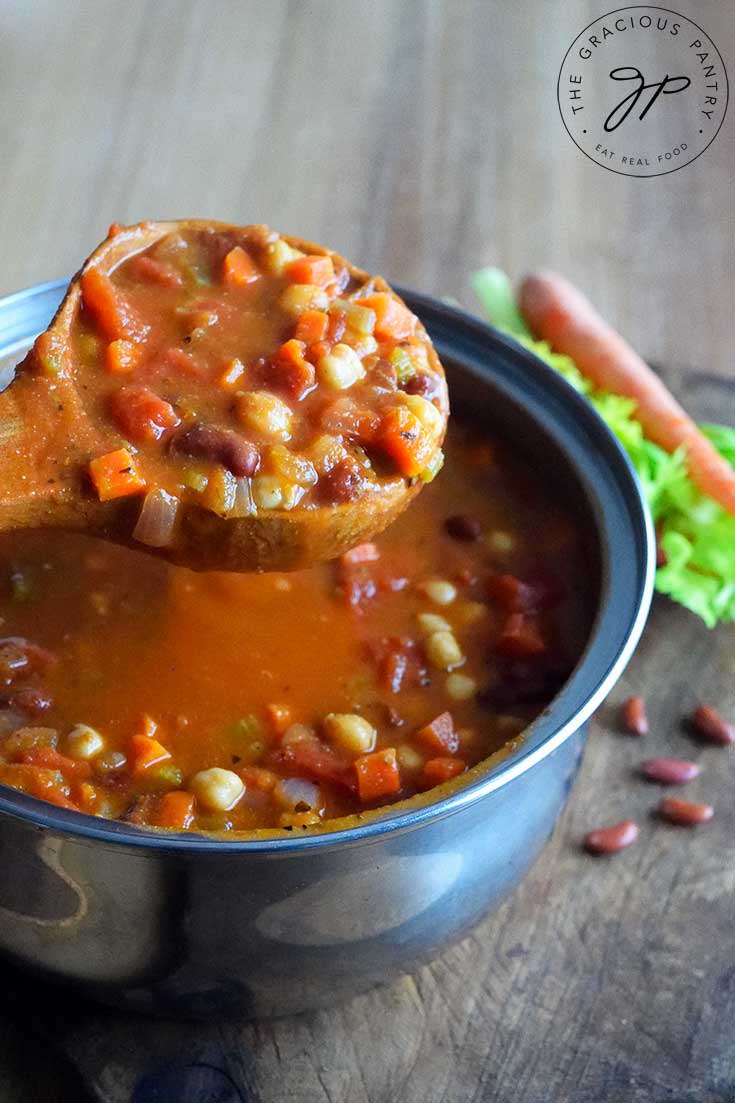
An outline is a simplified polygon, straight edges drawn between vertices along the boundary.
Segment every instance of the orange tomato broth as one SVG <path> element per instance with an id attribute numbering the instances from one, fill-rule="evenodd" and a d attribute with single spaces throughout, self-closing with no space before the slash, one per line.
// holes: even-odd
<path id="1" fill-rule="evenodd" d="M 291 574 L 255 575 L 195 574 L 126 549 L 72 534 L 20 533 L 0 537 L 0 611 L 5 644 L 0 640 L 0 690 L 5 702 L 0 739 L 0 780 L 63 805 L 139 824 L 216 831 L 270 827 L 294 830 L 404 798 L 464 771 L 513 739 L 548 703 L 575 664 L 588 633 L 593 599 L 579 523 L 546 483 L 502 444 L 456 424 L 449 429 L 445 469 L 401 518 L 368 549 L 364 563 L 338 562 Z M 376 729 L 375 755 L 394 748 L 393 783 L 385 785 L 383 760 L 367 763 L 379 786 L 374 796 L 358 784 L 360 757 L 330 739 L 323 720 L 330 713 L 361 715 Z M 452 672 L 426 657 L 432 649 L 416 617 L 427 612 L 446 619 L 463 658 Z M 196 775 L 216 766 L 239 778 L 244 790 L 230 809 L 215 809 L 196 796 Z M 71 730 L 80 723 L 95 728 L 103 744 L 91 758 L 75 758 Z M 162 763 L 134 765 L 142 738 L 154 739 L 171 756 Z M 52 654 L 15 667 L 4 659 L 27 640 Z M 307 780 L 315 796 L 290 805 L 285 777 Z M 292 748 L 303 741 L 328 755 L 328 769 L 311 755 L 306 770 Z M 473 681 L 476 691 L 459 701 L 450 689 L 458 674 Z M 451 584 L 457 593 L 447 605 L 430 597 L 435 581 Z M 448 712 L 447 718 L 437 740 L 427 726 Z M 446 522 L 460 512 L 466 531 Z"/>

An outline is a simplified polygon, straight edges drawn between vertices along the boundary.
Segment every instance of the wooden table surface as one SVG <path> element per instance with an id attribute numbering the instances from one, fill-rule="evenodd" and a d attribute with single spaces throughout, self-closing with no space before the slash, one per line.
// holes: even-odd
<path id="1" fill-rule="evenodd" d="M 532 266 L 554 265 L 580 283 L 609 317 L 665 375 L 696 415 L 735 423 L 732 353 L 735 292 L 733 111 L 713 146 L 698 161 L 669 176 L 639 180 L 606 172 L 583 157 L 564 132 L 555 101 L 557 69 L 571 40 L 607 6 L 572 0 L 511 5 L 491 0 L 333 0 L 216 0 L 7 0 L 0 8 L 0 148 L 3 152 L 0 293 L 70 273 L 111 222 L 195 214 L 237 221 L 259 221 L 330 244 L 371 270 L 472 307 L 467 274 L 490 261 L 517 275 Z M 574 1101 L 723 1101 L 735 1098 L 734 753 L 692 745 L 679 720 L 700 697 L 735 713 L 735 632 L 707 630 L 692 616 L 658 600 L 640 649 L 614 696 L 595 721 L 581 777 L 553 840 L 524 884 L 472 936 L 416 975 L 330 1011 L 275 1023 L 171 1028 L 97 1010 L 8 976 L 0 1019 L 0 1101 L 63 1103 L 84 1097 L 69 1067 L 45 1036 L 49 1031 L 85 1075 L 96 1100 L 129 1101 L 134 1072 L 147 1053 L 181 1040 L 225 1057 L 244 1097 L 260 1103 L 422 1103 Z M 648 815 L 659 794 L 632 775 L 640 757 L 666 752 L 700 759 L 704 772 L 690 790 L 717 806 L 713 824 L 691 833 L 659 825 Z M 643 825 L 638 846 L 612 860 L 594 861 L 578 850 L 585 829 L 630 815 Z M 676 0 L 677 9 L 704 25 L 735 73 L 735 29 L 729 4 Z M 617 733 L 614 706 L 630 691 L 647 694 L 653 730 L 643 743 Z M 50 1010 L 33 1014 L 38 999 Z"/>

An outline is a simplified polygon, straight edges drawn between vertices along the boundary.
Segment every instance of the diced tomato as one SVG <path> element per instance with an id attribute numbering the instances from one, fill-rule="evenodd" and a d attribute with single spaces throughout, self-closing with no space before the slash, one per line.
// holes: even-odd
<path id="1" fill-rule="evenodd" d="M 84 782 L 76 783 L 72 786 L 71 797 L 81 811 L 92 814 L 96 811 L 98 800 L 98 793 L 94 785 L 85 781 Z"/>
<path id="2" fill-rule="evenodd" d="M 101 334 L 111 341 L 122 338 L 134 341 L 143 341 L 150 328 L 141 322 L 113 284 L 109 276 L 92 267 L 87 269 L 81 277 L 82 302 L 93 317 Z"/>
<path id="3" fill-rule="evenodd" d="M 136 734 L 131 737 L 131 755 L 133 774 L 140 775 L 153 766 L 168 760 L 172 757 L 170 753 L 157 739 L 144 735 Z"/>
<path id="4" fill-rule="evenodd" d="M 335 282 L 334 266 L 331 257 L 318 255 L 308 255 L 294 260 L 287 264 L 285 271 L 288 278 L 294 283 L 314 285 L 324 288 Z"/>
<path id="5" fill-rule="evenodd" d="M 113 394 L 110 401 L 112 414 L 119 427 L 128 439 L 139 442 L 159 440 L 165 431 L 180 425 L 180 419 L 170 403 L 162 399 L 147 387 L 140 385 L 124 387 Z"/>
<path id="6" fill-rule="evenodd" d="M 266 716 L 269 724 L 274 733 L 278 735 L 283 734 L 290 725 L 292 721 L 292 710 L 288 705 L 272 703 L 266 706 Z"/>
<path id="7" fill-rule="evenodd" d="M 546 652 L 546 645 L 542 637 L 538 624 L 523 613 L 518 612 L 509 614 L 496 643 L 497 652 L 507 657 L 518 658 L 528 658 L 541 655 Z"/>
<path id="8" fill-rule="evenodd" d="M 401 785 L 400 775 L 394 748 L 387 748 L 358 757 L 355 762 L 358 791 L 361 800 L 365 803 L 371 802 L 381 797 L 392 795 L 400 791 Z"/>
<path id="9" fill-rule="evenodd" d="M 327 432 L 337 435 L 341 435 L 368 444 L 372 441 L 380 423 L 380 419 L 377 413 L 364 406 L 358 405 L 353 399 L 346 397 L 337 399 L 324 408 L 320 419 L 321 425 Z"/>
<path id="10" fill-rule="evenodd" d="M 307 309 L 299 316 L 294 335 L 295 339 L 308 347 L 325 339 L 329 325 L 329 315 L 323 311 L 312 309 Z"/>
<path id="11" fill-rule="evenodd" d="M 196 378 L 202 378 L 204 374 L 202 366 L 190 355 L 180 348 L 173 346 L 167 349 L 157 360 L 157 364 L 165 370 L 167 369 Z"/>
<path id="12" fill-rule="evenodd" d="M 174 830 L 187 830 L 194 821 L 194 796 L 184 791 L 177 790 L 165 794 L 161 797 L 156 811 L 153 818 L 153 826 Z"/>
<path id="13" fill-rule="evenodd" d="M 109 343 L 105 351 L 105 367 L 107 372 L 114 375 L 125 374 L 131 374 L 140 363 L 144 353 L 144 346 L 135 343 L 124 339 L 118 339 Z"/>
<path id="14" fill-rule="evenodd" d="M 400 473 L 406 477 L 418 476 L 426 467 L 436 449 L 436 442 L 423 426 L 419 419 L 408 407 L 399 405 L 391 408 L 384 414 L 373 441 L 373 446 L 391 458 Z"/>
<path id="15" fill-rule="evenodd" d="M 436 717 L 428 724 L 417 731 L 415 737 L 418 742 L 428 749 L 450 754 L 454 754 L 458 750 L 459 742 L 451 713 L 446 711 Z"/>
<path id="16" fill-rule="evenodd" d="M 331 346 L 341 341 L 345 333 L 347 327 L 346 316 L 343 311 L 337 311 L 330 314 L 326 338 L 327 343 Z"/>
<path id="17" fill-rule="evenodd" d="M 225 255 L 223 263 L 223 273 L 225 282 L 238 286 L 244 286 L 258 279 L 260 274 L 254 262 L 248 253 L 240 246 L 236 246 Z"/>
<path id="18" fill-rule="evenodd" d="M 301 776 L 316 781 L 325 781 L 354 790 L 354 781 L 346 764 L 325 744 L 316 738 L 281 747 L 270 755 L 270 761 L 276 770 L 295 776 Z"/>
<path id="19" fill-rule="evenodd" d="M 101 501 L 143 493 L 146 488 L 146 481 L 138 472 L 130 452 L 125 449 L 120 449 L 93 459 L 89 465 L 89 473 Z"/>
<path id="20" fill-rule="evenodd" d="M 466 764 L 461 759 L 450 757 L 437 757 L 427 761 L 424 765 L 419 781 L 419 788 L 428 789 L 440 784 L 466 771 Z"/>
<path id="21" fill-rule="evenodd" d="M 66 780 L 85 780 L 91 775 L 91 764 L 84 760 L 76 760 L 62 754 L 50 745 L 38 745 L 22 753 L 19 757 L 21 762 L 30 765 L 40 766 L 48 769 L 57 770 L 64 775 Z"/>
<path id="22" fill-rule="evenodd" d="M 382 685 L 394 694 L 400 693 L 408 667 L 408 656 L 405 651 L 396 649 L 388 652 L 381 663 L 380 672 L 380 680 Z"/>
<path id="23" fill-rule="evenodd" d="M 127 267 L 137 279 L 155 283 L 161 286 L 172 288 L 182 287 L 183 283 L 183 276 L 169 265 L 162 261 L 155 259 L 144 254 L 140 254 L 129 261 Z"/>
<path id="24" fill-rule="evenodd" d="M 416 318 L 407 308 L 389 293 L 379 292 L 358 300 L 358 304 L 372 309 L 376 315 L 374 334 L 378 340 L 385 339 L 401 340 L 412 336 L 415 330 Z"/>

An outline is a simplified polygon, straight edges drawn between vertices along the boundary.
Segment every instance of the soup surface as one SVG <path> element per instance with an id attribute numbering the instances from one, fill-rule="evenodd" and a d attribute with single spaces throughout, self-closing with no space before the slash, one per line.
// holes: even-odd
<path id="1" fill-rule="evenodd" d="M 327 819 L 390 803 L 450 779 L 514 739 L 551 699 L 578 659 L 588 631 L 591 601 L 579 524 L 538 475 L 509 455 L 506 446 L 455 425 L 449 430 L 446 470 L 377 542 L 360 546 L 334 563 L 291 574 L 256 575 L 194 574 L 129 550 L 72 534 L 28 532 L 0 537 L 0 694 L 0 781 L 68 808 L 139 824 L 193 831 L 267 828 L 301 830 Z"/>

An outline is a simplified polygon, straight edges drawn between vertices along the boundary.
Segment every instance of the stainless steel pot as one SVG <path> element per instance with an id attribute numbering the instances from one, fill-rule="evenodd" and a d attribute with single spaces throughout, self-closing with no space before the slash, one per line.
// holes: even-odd
<path id="1" fill-rule="evenodd" d="M 455 416 L 467 416 L 510 438 L 538 468 L 539 477 L 573 496 L 590 536 L 590 556 L 599 574 L 599 600 L 591 639 L 570 680 L 512 755 L 475 772 L 467 783 L 441 789 L 442 800 L 410 802 L 356 828 L 316 836 L 244 841 L 163 835 L 62 810 L 0 785 L 0 949 L 15 962 L 49 977 L 76 983 L 92 996 L 150 1012 L 193 1015 L 210 1013 L 279 1014 L 317 1006 L 354 993 L 409 969 L 463 934 L 519 882 L 544 845 L 567 798 L 582 755 L 586 721 L 617 680 L 638 641 L 650 603 L 654 565 L 652 525 L 637 482 L 620 447 L 586 401 L 530 353 L 469 316 L 421 295 L 404 295 L 424 321 L 448 370 Z M 52 283 L 0 300 L 0 357 L 16 359 L 34 335 L 46 325 L 63 293 L 64 283 Z"/>

